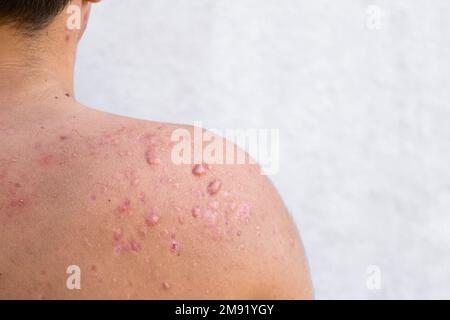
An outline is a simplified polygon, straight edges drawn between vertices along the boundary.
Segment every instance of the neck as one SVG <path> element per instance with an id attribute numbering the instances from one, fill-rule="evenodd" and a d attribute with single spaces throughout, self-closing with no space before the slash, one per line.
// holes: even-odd
<path id="1" fill-rule="evenodd" d="M 38 34 L 29 37 L 21 35 L 9 27 L 0 27 L 0 112 L 6 108 L 17 108 L 22 102 L 29 105 L 29 101 L 41 101 L 46 98 L 57 99 L 58 96 L 72 97 L 75 54 L 77 42 L 77 34 L 66 31 L 61 32 L 61 28 L 53 25 Z"/>

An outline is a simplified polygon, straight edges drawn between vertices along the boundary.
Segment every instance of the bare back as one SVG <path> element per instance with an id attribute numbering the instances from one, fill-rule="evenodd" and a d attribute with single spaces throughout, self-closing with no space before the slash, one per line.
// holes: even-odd
<path id="1" fill-rule="evenodd" d="M 0 276 L 0 298 L 51 299 L 70 298 L 165 299 L 169 298 L 206 299 L 231 298 L 239 299 L 262 298 L 311 298 L 311 288 L 302 246 L 296 231 L 278 195 L 266 178 L 260 175 L 259 167 L 250 165 L 176 165 L 170 160 L 173 143 L 170 139 L 172 131 L 180 126 L 128 119 L 95 111 L 77 105 L 67 111 L 48 117 L 33 115 L 28 117 L 0 116 Z M 69 290 L 66 286 L 67 268 L 74 265 L 81 269 L 81 290 Z M 63 103 L 55 98 L 55 104 Z"/>

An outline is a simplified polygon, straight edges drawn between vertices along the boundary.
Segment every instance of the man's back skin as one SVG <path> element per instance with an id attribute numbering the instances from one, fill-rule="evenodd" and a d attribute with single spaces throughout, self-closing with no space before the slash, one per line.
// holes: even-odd
<path id="1" fill-rule="evenodd" d="M 39 63 L 30 63 L 29 53 L 21 55 L 24 44 L 15 38 L 10 27 L 0 26 L 0 170 L 0 295 L 0 299 L 282 299 L 310 299 L 312 294 L 305 256 L 297 231 L 276 191 L 255 165 L 175 165 L 171 158 L 172 147 L 171 134 L 175 129 L 184 128 L 192 132 L 192 127 L 137 120 L 99 112 L 82 106 L 73 99 L 71 78 L 75 48 L 83 29 L 58 38 L 58 27 L 64 23 L 64 13 L 60 13 L 48 30 L 46 35 L 64 44 L 39 56 Z M 81 271 L 81 289 L 69 290 L 66 285 L 68 266 L 78 266 Z M 90 8 L 88 2 L 74 1 L 87 13 Z M 66 54 L 68 59 L 54 58 Z"/>

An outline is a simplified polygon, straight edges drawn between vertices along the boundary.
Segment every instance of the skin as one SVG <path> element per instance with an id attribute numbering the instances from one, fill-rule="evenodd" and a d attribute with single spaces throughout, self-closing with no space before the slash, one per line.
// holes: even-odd
<path id="1" fill-rule="evenodd" d="M 84 30 L 65 31 L 66 14 L 62 13 L 46 29 L 31 38 L 20 36 L 12 26 L 0 26 L 0 244 L 0 299 L 307 299 L 312 298 L 312 290 L 303 248 L 297 231 L 277 192 L 256 165 L 215 165 L 201 167 L 173 164 L 170 154 L 174 144 L 170 139 L 173 130 L 183 128 L 192 131 L 192 127 L 132 119 L 96 111 L 79 104 L 73 97 L 73 69 L 77 44 Z M 66 289 L 67 269 L 71 264 L 81 267 L 81 290 Z M 91 3 L 79 0 L 72 3 L 82 5 L 85 26 Z"/>

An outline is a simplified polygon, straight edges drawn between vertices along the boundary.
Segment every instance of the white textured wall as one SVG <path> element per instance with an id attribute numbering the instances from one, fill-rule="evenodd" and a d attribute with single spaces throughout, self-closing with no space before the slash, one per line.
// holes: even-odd
<path id="1" fill-rule="evenodd" d="M 206 127 L 227 128 L 279 128 L 281 132 L 281 171 L 272 177 L 300 228 L 308 252 L 317 298 L 450 298 L 450 0 L 227 0 L 107 0 L 94 9 L 89 30 L 81 45 L 77 70 L 77 93 L 82 102 L 102 110 L 142 118 L 185 123 L 201 120 Z M 382 273 L 382 290 L 368 291 L 365 272 L 368 265 L 379 265 Z M 371 31 L 372 21 L 366 11 L 370 5 L 378 5 L 382 12 L 381 29 Z"/>

